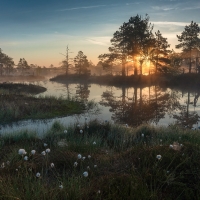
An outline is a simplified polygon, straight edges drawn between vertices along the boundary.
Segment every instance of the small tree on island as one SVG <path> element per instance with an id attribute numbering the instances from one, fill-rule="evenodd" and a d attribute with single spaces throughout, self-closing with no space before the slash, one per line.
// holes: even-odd
<path id="1" fill-rule="evenodd" d="M 87 56 L 84 55 L 82 51 L 79 51 L 76 57 L 74 58 L 75 70 L 78 75 L 89 75 L 90 73 L 89 67 L 90 65 L 87 59 Z"/>
<path id="2" fill-rule="evenodd" d="M 177 35 L 178 40 L 180 43 L 175 47 L 178 49 L 182 48 L 183 54 L 189 53 L 188 57 L 189 61 L 189 73 L 191 73 L 192 63 L 192 51 L 195 49 L 200 49 L 200 40 L 199 36 L 200 32 L 200 28 L 198 24 L 195 22 L 191 21 L 190 25 L 187 26 L 186 24 L 185 29 L 181 34 L 182 35 Z"/>
<path id="3" fill-rule="evenodd" d="M 17 66 L 19 66 L 16 68 L 20 69 L 22 74 L 24 74 L 24 70 L 28 69 L 31 67 L 27 64 L 29 63 L 23 58 L 20 58 L 20 59 Z"/>

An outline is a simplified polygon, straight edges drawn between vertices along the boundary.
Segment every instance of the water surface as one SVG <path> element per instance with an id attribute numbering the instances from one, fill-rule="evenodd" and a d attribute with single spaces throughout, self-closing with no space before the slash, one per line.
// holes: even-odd
<path id="1" fill-rule="evenodd" d="M 48 80 L 44 81 L 34 82 L 34 84 L 38 84 L 47 88 L 46 92 L 39 94 L 42 96 L 49 95 L 58 97 L 62 96 L 63 97 L 73 96 L 78 99 L 82 99 L 86 102 L 92 100 L 98 103 L 98 107 L 100 108 L 101 112 L 97 115 L 91 112 L 78 115 L 64 117 L 47 120 L 25 120 L 5 126 L 1 128 L 1 133 L 13 132 L 17 130 L 26 129 L 36 131 L 40 136 L 49 129 L 55 121 L 58 121 L 65 125 L 77 123 L 85 121 L 86 116 L 88 120 L 97 118 L 103 121 L 107 120 L 113 123 L 126 124 L 130 126 L 137 126 L 143 123 L 166 126 L 170 124 L 177 123 L 187 128 L 198 127 L 200 112 L 200 104 L 198 100 L 200 94 L 200 90 L 196 90 L 186 89 L 182 90 L 178 89 L 162 88 L 158 86 L 144 87 L 127 87 L 123 86 L 119 87 L 104 86 L 95 84 L 89 84 L 85 83 L 79 84 L 64 84 L 53 82 Z"/>

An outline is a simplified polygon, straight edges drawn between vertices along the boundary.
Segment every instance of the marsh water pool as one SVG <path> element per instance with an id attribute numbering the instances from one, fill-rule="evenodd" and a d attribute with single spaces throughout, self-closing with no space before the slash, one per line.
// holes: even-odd
<path id="1" fill-rule="evenodd" d="M 97 103 L 100 112 L 97 113 L 92 111 L 83 113 L 83 114 L 51 119 L 45 120 L 26 120 L 15 123 L 1 127 L 0 133 L 3 134 L 18 131 L 24 129 L 36 131 L 40 136 L 49 129 L 56 120 L 65 125 L 85 122 L 85 117 L 88 120 L 94 119 L 111 121 L 112 123 L 127 124 L 130 126 L 137 126 L 143 123 L 152 124 L 158 126 L 167 126 L 176 123 L 184 127 L 191 128 L 199 128 L 200 104 L 198 99 L 200 94 L 200 90 L 184 89 L 180 90 L 175 88 L 172 89 L 168 88 L 162 88 L 158 86 L 144 87 L 127 87 L 123 86 L 119 87 L 101 85 L 84 83 L 74 84 L 63 84 L 47 80 L 43 81 L 33 82 L 34 84 L 44 86 L 48 90 L 38 95 L 45 96 L 47 95 L 65 98 L 69 96 L 73 96 L 86 102 L 93 100 Z"/>

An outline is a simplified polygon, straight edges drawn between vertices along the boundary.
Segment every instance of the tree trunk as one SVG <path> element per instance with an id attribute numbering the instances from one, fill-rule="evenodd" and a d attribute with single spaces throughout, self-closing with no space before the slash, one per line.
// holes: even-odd
<path id="1" fill-rule="evenodd" d="M 191 73 L 192 60 L 191 55 L 191 51 L 193 50 L 190 50 L 190 58 L 189 69 L 189 73 Z"/>
<path id="2" fill-rule="evenodd" d="M 122 76 L 125 77 L 126 76 L 125 71 L 125 63 L 126 62 L 122 61 Z"/>

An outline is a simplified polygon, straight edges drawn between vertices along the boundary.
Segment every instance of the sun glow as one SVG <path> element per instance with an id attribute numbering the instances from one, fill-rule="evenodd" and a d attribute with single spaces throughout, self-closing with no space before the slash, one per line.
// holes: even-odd
<path id="1" fill-rule="evenodd" d="M 151 62 L 149 57 L 147 56 L 146 58 L 142 58 L 142 57 L 138 55 L 133 57 L 131 56 L 132 57 L 127 57 L 126 62 L 126 66 L 127 74 L 132 75 L 130 74 L 134 74 L 134 70 L 139 70 L 142 63 L 142 69 L 143 75 L 147 75 L 150 74 L 153 68 L 153 64 Z"/>

